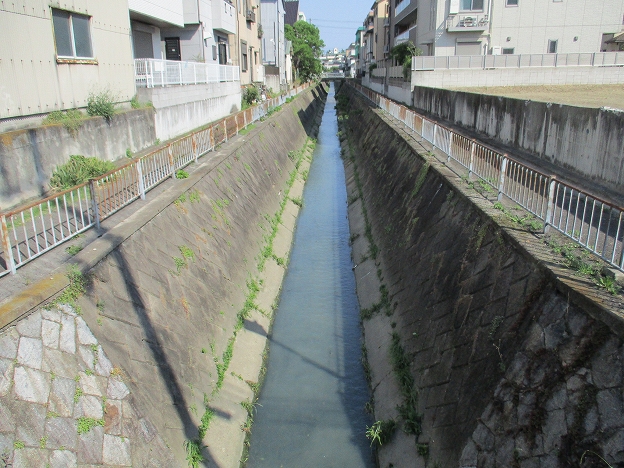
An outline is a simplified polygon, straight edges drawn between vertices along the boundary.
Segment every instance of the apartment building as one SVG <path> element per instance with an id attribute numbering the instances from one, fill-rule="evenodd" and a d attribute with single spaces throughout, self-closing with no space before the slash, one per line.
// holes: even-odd
<path id="1" fill-rule="evenodd" d="M 262 55 L 261 38 L 263 34 L 263 30 L 261 26 L 261 12 L 259 0 L 236 0 L 237 22 L 238 25 L 236 43 L 232 44 L 235 48 L 233 55 L 234 65 L 240 66 L 240 80 L 242 85 L 260 82 L 264 83 L 264 68 L 262 64 Z"/>
<path id="2" fill-rule="evenodd" d="M 89 93 L 108 88 L 121 100 L 130 100 L 135 91 L 130 29 L 127 0 L 112 0 L 105 2 L 95 2 L 88 0 L 73 0 L 70 5 L 59 6 L 59 2 L 48 0 L 22 0 L 18 2 L 0 2 L 0 29 L 3 39 L 0 43 L 0 120 L 13 119 L 37 118 L 52 111 L 86 106 Z"/>
<path id="3" fill-rule="evenodd" d="M 391 0 L 390 17 L 390 47 L 409 40 L 422 50 L 424 55 L 444 56 L 449 55 L 520 54 L 598 52 L 614 49 L 613 40 L 623 30 L 624 14 L 624 0 L 606 0 L 598 2 L 585 0 Z"/>
<path id="4" fill-rule="evenodd" d="M 286 41 L 284 34 L 285 16 L 285 6 L 283 0 L 261 0 L 261 23 L 262 61 L 265 71 L 265 79 L 266 85 L 274 90 L 279 89 L 287 84 L 286 69 L 286 59 L 285 55 Z"/>
<path id="5" fill-rule="evenodd" d="M 152 58 L 179 61 L 191 61 L 232 65 L 231 43 L 237 32 L 237 18 L 235 6 L 227 0 L 128 0 L 135 58 Z"/>

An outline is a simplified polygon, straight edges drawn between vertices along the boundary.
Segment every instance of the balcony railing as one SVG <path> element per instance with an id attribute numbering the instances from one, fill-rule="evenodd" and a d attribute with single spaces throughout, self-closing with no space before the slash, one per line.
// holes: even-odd
<path id="1" fill-rule="evenodd" d="M 252 22 L 256 22 L 256 16 L 255 12 L 251 9 L 246 11 L 246 21 Z"/>
<path id="2" fill-rule="evenodd" d="M 487 55 L 457 56 L 424 56 L 414 57 L 412 61 L 412 71 L 449 69 L 485 69 L 508 68 L 551 67 L 596 66 L 624 66 L 624 52 L 602 52 L 596 53 L 543 54 Z"/>
<path id="3" fill-rule="evenodd" d="M 406 7 L 410 5 L 410 0 L 404 0 L 396 6 L 395 11 L 395 17 L 399 15 Z"/>
<path id="4" fill-rule="evenodd" d="M 137 87 L 145 87 L 150 88 L 177 85 L 184 85 L 240 81 L 240 70 L 238 66 L 232 66 L 194 62 L 174 61 L 154 59 L 135 59 L 135 81 Z"/>
<path id="5" fill-rule="evenodd" d="M 408 41 L 410 32 L 415 26 L 411 28 L 396 36 L 394 42 L 395 46 Z"/>
<path id="6" fill-rule="evenodd" d="M 466 14 L 462 14 L 458 15 L 450 15 L 447 19 L 446 29 L 449 32 L 482 31 L 488 29 L 489 19 L 488 15 Z"/>

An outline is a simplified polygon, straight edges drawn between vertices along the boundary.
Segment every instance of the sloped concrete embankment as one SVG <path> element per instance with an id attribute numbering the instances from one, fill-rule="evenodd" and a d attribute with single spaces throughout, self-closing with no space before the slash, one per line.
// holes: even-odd
<path id="1" fill-rule="evenodd" d="M 265 288 L 275 286 L 258 282 L 258 265 L 272 231 L 272 221 L 284 199 L 288 179 L 295 166 L 288 153 L 304 146 L 315 124 L 325 93 L 320 87 L 306 93 L 242 138 L 224 146 L 214 159 L 215 165 L 200 178 L 194 179 L 152 219 L 138 230 L 93 270 L 94 280 L 85 309 L 85 319 L 102 342 L 112 361 L 124 369 L 139 405 L 167 442 L 181 465 L 185 465 L 184 440 L 197 440 L 199 427 L 214 414 L 206 437 L 200 444 L 208 444 L 204 455 L 207 466 L 238 466 L 246 434 L 240 429 L 248 414 L 240 403 L 253 398 L 253 391 L 244 381 L 257 382 L 262 360 L 263 345 L 253 354 L 237 345 L 236 329 L 238 320 L 243 320 L 244 328 L 264 339 L 269 325 L 259 314 L 241 318 L 241 311 L 252 312 Z M 234 370 L 233 360 L 244 356 L 252 365 Z M 262 312 L 269 313 L 271 307 L 265 305 Z"/>
<path id="2" fill-rule="evenodd" d="M 246 134 L 233 139 L 189 168 L 190 178 L 170 181 L 171 186 L 119 225 L 106 232 L 74 258 L 89 281 L 85 296 L 80 297 L 81 318 L 70 308 L 37 311 L 0 334 L 0 396 L 9 400 L 0 400 L 0 452 L 7 461 L 32 467 L 35 459 L 56 466 L 96 465 L 187 466 L 187 440 L 202 448 L 204 466 L 238 467 L 250 421 L 243 402 L 252 403 L 262 371 L 265 343 L 270 324 L 273 303 L 277 300 L 298 211 L 295 201 L 302 194 L 305 170 L 311 153 L 308 137 L 317 131 L 327 90 L 320 86 L 307 91 Z M 46 288 L 46 284 L 34 284 L 33 293 Z M 81 434 L 81 422 L 92 425 Z"/>
<path id="3" fill-rule="evenodd" d="M 595 288 L 592 282 L 558 266 L 556 255 L 535 235 L 515 225 L 506 226 L 492 204 L 434 158 L 417 141 L 344 87 L 342 122 L 343 148 L 348 179 L 349 211 L 358 294 L 362 310 L 376 421 L 394 419 L 400 429 L 378 449 L 380 466 L 537 467 L 604 466 L 598 456 L 615 465 L 624 462 L 623 348 L 622 295 L 615 297 Z"/>

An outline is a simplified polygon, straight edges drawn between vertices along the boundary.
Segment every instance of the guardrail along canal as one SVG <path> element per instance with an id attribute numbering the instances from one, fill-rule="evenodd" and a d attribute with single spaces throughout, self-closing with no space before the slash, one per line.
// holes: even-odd
<path id="1" fill-rule="evenodd" d="M 371 417 L 365 413 L 364 406 L 370 397 L 361 362 L 361 335 L 358 304 L 350 254 L 344 169 L 340 156 L 333 84 L 326 102 L 318 140 L 303 197 L 303 207 L 298 220 L 291 257 L 270 339 L 270 350 L 267 373 L 260 396 L 251 435 L 248 467 L 375 467 L 373 454 L 365 435 L 366 425 L 371 423 Z"/>

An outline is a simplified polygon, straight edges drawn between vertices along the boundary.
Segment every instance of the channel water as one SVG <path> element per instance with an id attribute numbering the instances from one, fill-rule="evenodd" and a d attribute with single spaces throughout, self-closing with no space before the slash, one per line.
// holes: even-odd
<path id="1" fill-rule="evenodd" d="M 371 424 L 371 417 L 363 410 L 370 397 L 361 361 L 361 333 L 357 298 L 350 254 L 345 175 L 340 155 L 333 83 L 327 99 L 312 163 L 303 195 L 303 207 L 298 220 L 291 257 L 270 339 L 270 350 L 265 381 L 260 395 L 251 435 L 248 467 L 287 468 L 375 467 L 373 454 L 365 434 L 366 426 Z"/>

